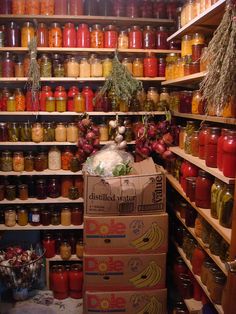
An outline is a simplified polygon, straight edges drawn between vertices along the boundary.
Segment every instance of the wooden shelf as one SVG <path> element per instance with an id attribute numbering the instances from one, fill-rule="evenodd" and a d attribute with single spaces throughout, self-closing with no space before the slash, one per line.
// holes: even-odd
<path id="1" fill-rule="evenodd" d="M 83 225 L 75 226 L 76 225 L 64 226 L 61 225 L 55 226 L 56 225 L 42 226 L 43 225 L 35 226 L 28 225 L 24 226 L 20 226 L 17 224 L 13 227 L 8 227 L 2 224 L 0 224 L 0 231 L 20 231 L 45 230 L 83 230 Z"/>
<path id="2" fill-rule="evenodd" d="M 186 113 L 182 113 L 174 111 L 172 113 L 173 116 L 178 117 L 186 118 L 191 119 L 199 120 L 203 121 L 207 121 L 219 123 L 228 124 L 236 125 L 236 118 L 227 118 L 214 116 L 204 115 L 194 114 Z"/>
<path id="3" fill-rule="evenodd" d="M 70 111 L 64 112 L 55 112 L 35 111 L 22 111 L 14 112 L 4 111 L 0 111 L 0 116 L 14 116 L 18 115 L 27 116 L 74 116 L 82 116 L 86 113 L 69 112 Z M 92 112 L 86 112 L 90 116 L 114 116 L 118 115 L 119 116 L 137 116 L 148 115 L 153 116 L 160 115 L 164 115 L 167 113 L 164 111 L 154 111 L 146 112 L 148 111 L 130 112 L 118 112 L 120 111 L 112 112 L 98 112 L 94 111 Z"/>
<path id="4" fill-rule="evenodd" d="M 167 80 L 161 83 L 162 86 L 172 85 L 175 86 L 184 86 L 182 87 L 191 86 L 197 84 L 205 77 L 206 73 L 205 71 L 203 72 L 201 72 L 193 74 L 179 78 L 174 79 L 170 80 Z"/>
<path id="5" fill-rule="evenodd" d="M 191 21 L 185 25 L 180 29 L 169 37 L 168 38 L 167 40 L 170 41 L 177 38 L 181 38 L 183 35 L 196 32 L 211 33 L 213 33 L 214 29 L 218 26 L 221 19 L 223 15 L 225 10 L 224 9 L 226 1 L 227 0 L 218 0 L 218 1 Z"/>
<path id="6" fill-rule="evenodd" d="M 210 213 L 210 209 L 206 209 L 200 208 L 195 205 L 195 203 L 191 202 L 184 192 L 179 182 L 170 174 L 166 174 L 166 176 L 168 180 L 174 189 L 191 205 L 207 222 L 224 238 L 226 242 L 230 244 L 232 231 L 231 229 L 225 228 L 220 225 L 218 220 L 213 218 Z"/>
<path id="7" fill-rule="evenodd" d="M 83 261 L 83 259 L 79 258 L 75 255 L 72 255 L 70 259 L 68 260 L 63 260 L 60 255 L 57 255 L 51 258 L 46 258 L 46 261 L 50 262 L 59 261 L 64 261 L 68 262 L 73 261 Z"/>
<path id="8" fill-rule="evenodd" d="M 32 142 L 0 142 L 0 145 L 3 146 L 76 146 L 77 144 L 78 143 L 62 142 L 42 142 L 38 143 Z M 100 141 L 100 145 L 105 145 L 114 143 L 115 142 L 111 140 L 109 141 Z M 135 141 L 131 141 L 126 144 L 130 145 L 134 145 L 135 143 Z"/>
<path id="9" fill-rule="evenodd" d="M 95 24 L 97 23 L 105 25 L 111 24 L 118 25 L 130 25 L 131 21 L 135 25 L 155 25 L 153 26 L 162 25 L 170 25 L 174 23 L 174 20 L 165 19 L 147 18 L 133 18 L 127 17 L 105 16 L 99 16 L 77 15 L 54 15 L 50 16 L 38 15 L 11 15 L 13 14 L 5 15 L 0 15 L 0 20 L 6 20 L 12 21 L 12 20 L 25 22 L 26 21 L 32 21 L 37 20 L 37 22 L 44 22 L 48 23 L 56 21 L 60 23 L 64 22 L 85 23 Z"/>
<path id="10" fill-rule="evenodd" d="M 190 262 L 187 258 L 183 250 L 174 242 L 175 245 L 180 255 L 183 259 L 185 263 L 189 269 L 190 270 L 197 281 L 207 296 L 211 301 L 215 308 L 218 312 L 220 314 L 224 314 L 224 313 L 223 309 L 221 305 L 216 305 L 218 304 L 213 303 L 210 297 L 210 295 L 207 288 L 202 282 L 200 276 L 194 274 L 192 268 L 192 266 Z"/>
<path id="11" fill-rule="evenodd" d="M 42 82 L 89 82 L 101 82 L 105 81 L 106 78 L 104 77 L 41 77 L 40 80 Z M 27 82 L 28 80 L 28 78 L 24 77 L 8 77 L 10 78 L 5 77 L 1 77 L 0 80 L 0 82 L 9 83 L 16 83 Z M 143 81 L 148 81 L 163 82 L 165 79 L 165 77 L 153 77 L 155 78 L 149 77 L 134 77 L 138 80 Z"/>
<path id="12" fill-rule="evenodd" d="M 72 199 L 61 197 L 57 197 L 59 198 L 48 198 L 41 200 L 42 199 L 33 198 L 29 198 L 26 200 L 22 200 L 18 199 L 18 198 L 13 201 L 5 200 L 7 199 L 2 200 L 0 204 L 2 205 L 6 205 L 25 204 L 39 204 L 37 203 L 44 204 L 52 204 L 71 203 L 82 203 L 84 202 L 83 198 L 79 198 L 75 200 L 70 200 Z"/>
<path id="13" fill-rule="evenodd" d="M 176 214 L 175 212 L 176 216 L 181 222 L 189 232 L 195 239 L 215 263 L 222 271 L 227 277 L 228 273 L 224 263 L 221 261 L 220 257 L 212 254 L 210 250 L 206 247 L 204 243 L 201 239 L 202 238 L 197 237 L 195 233 L 194 228 L 188 227 L 185 222 L 185 221 L 180 215 L 177 211 Z"/>
<path id="14" fill-rule="evenodd" d="M 0 171 L 0 175 L 5 176 L 12 175 L 16 176 L 27 175 L 33 176 L 34 175 L 42 176 L 47 175 L 68 175 L 73 176 L 78 175 L 82 175 L 82 171 L 75 172 L 64 170 L 51 170 L 47 169 L 43 171 L 29 171 L 31 172 L 24 171 L 20 172 L 10 171 L 8 172 Z"/>
<path id="15" fill-rule="evenodd" d="M 181 157 L 190 162 L 196 166 L 204 170 L 227 184 L 234 184 L 235 182 L 235 178 L 229 178 L 224 176 L 223 173 L 216 168 L 212 168 L 207 166 L 206 167 L 205 160 L 201 160 L 200 158 L 192 156 L 193 155 L 187 154 L 184 151 L 178 147 L 170 147 L 170 150 L 177 155 Z"/>
<path id="16" fill-rule="evenodd" d="M 189 312 L 189 314 L 199 314 L 199 313 L 203 306 L 201 301 L 197 301 L 193 299 L 184 299 L 184 302 Z"/>

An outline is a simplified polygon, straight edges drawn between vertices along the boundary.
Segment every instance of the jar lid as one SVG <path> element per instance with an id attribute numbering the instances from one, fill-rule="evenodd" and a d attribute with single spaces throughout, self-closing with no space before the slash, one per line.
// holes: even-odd
<path id="1" fill-rule="evenodd" d="M 59 27 L 60 29 L 60 24 L 56 22 L 53 22 L 51 25 L 51 27 L 56 27 L 54 28 Z"/>
<path id="2" fill-rule="evenodd" d="M 209 127 L 208 129 L 211 134 L 215 134 L 220 133 L 221 129 L 217 127 Z"/>
<path id="3" fill-rule="evenodd" d="M 19 186 L 18 184 L 18 189 L 27 189 L 28 187 L 28 185 L 26 184 L 20 184 Z"/>
<path id="4" fill-rule="evenodd" d="M 40 209 L 37 207 L 31 207 L 30 210 L 32 212 L 40 212 Z"/>
<path id="5" fill-rule="evenodd" d="M 6 189 L 8 189 L 12 190 L 16 188 L 16 185 L 8 185 L 7 184 Z"/>
<path id="6" fill-rule="evenodd" d="M 59 97 L 55 99 L 57 100 L 55 101 L 64 101 L 62 100 L 66 101 L 66 97 Z"/>
<path id="7" fill-rule="evenodd" d="M 22 25 L 24 26 L 31 27 L 33 27 L 33 24 L 30 22 L 26 22 Z"/>
<path id="8" fill-rule="evenodd" d="M 157 29 L 159 31 L 163 31 L 163 32 L 167 30 L 166 27 L 162 26 L 158 26 Z"/>
<path id="9" fill-rule="evenodd" d="M 184 40 L 187 41 L 185 40 L 189 41 L 193 38 L 192 37 L 191 35 L 184 35 L 182 38 L 182 40 Z"/>
<path id="10" fill-rule="evenodd" d="M 4 151 L 3 150 L 2 155 L 7 156 L 11 155 L 10 156 L 13 154 L 11 153 L 13 152 L 8 151 Z"/>
<path id="11" fill-rule="evenodd" d="M 7 125 L 7 123 L 5 122 L 1 122 L 0 125 L 0 127 L 6 127 Z"/>

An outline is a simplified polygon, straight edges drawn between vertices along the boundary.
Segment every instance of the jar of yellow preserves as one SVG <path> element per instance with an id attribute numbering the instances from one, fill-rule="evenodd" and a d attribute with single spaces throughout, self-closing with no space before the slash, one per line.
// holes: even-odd
<path id="1" fill-rule="evenodd" d="M 111 73 L 112 69 L 112 60 L 109 58 L 107 58 L 103 60 L 103 75 L 104 77 L 108 77 Z"/>

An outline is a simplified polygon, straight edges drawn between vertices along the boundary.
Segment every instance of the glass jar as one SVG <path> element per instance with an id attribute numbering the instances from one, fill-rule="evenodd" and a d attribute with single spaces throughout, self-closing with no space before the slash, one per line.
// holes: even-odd
<path id="1" fill-rule="evenodd" d="M 82 210 L 78 207 L 74 207 L 73 209 L 72 207 L 71 216 L 71 224 L 74 225 L 81 225 L 83 222 L 83 214 Z"/>
<path id="2" fill-rule="evenodd" d="M 215 127 L 209 127 L 208 130 L 206 140 L 206 166 L 210 167 L 217 168 L 217 143 L 220 136 L 220 129 Z"/>
<path id="3" fill-rule="evenodd" d="M 166 3 L 160 0 L 157 0 L 153 2 L 153 17 L 159 19 L 165 19 L 167 16 L 166 7 Z"/>
<path id="4" fill-rule="evenodd" d="M 68 14 L 71 15 L 83 15 L 83 0 L 69 0 L 69 10 Z"/>
<path id="5" fill-rule="evenodd" d="M 186 137 L 186 127 L 180 127 L 179 140 L 179 145 L 180 149 L 184 149 L 184 145 Z"/>
<path id="6" fill-rule="evenodd" d="M 49 38 L 48 38 L 49 36 L 48 29 L 45 23 L 39 23 L 37 29 L 37 47 L 48 47 L 49 45 Z"/>
<path id="7" fill-rule="evenodd" d="M 93 103 L 94 94 L 92 90 L 89 86 L 84 86 L 82 92 L 83 97 L 84 95 L 85 100 L 86 112 L 90 112 L 94 110 Z"/>
<path id="8" fill-rule="evenodd" d="M 152 18 L 153 14 L 153 2 L 150 0 L 145 0 L 140 3 L 140 5 L 141 5 L 139 9 L 140 17 L 145 18 Z"/>
<path id="9" fill-rule="evenodd" d="M 22 91 L 21 88 L 16 88 L 14 92 L 15 99 L 16 105 L 16 111 L 25 111 L 25 96 Z"/>
<path id="10" fill-rule="evenodd" d="M 90 34 L 89 29 L 87 24 L 81 23 L 83 24 L 80 24 L 77 30 L 77 47 L 80 48 L 90 48 Z"/>
<path id="11" fill-rule="evenodd" d="M 8 141 L 8 134 L 7 123 L 5 122 L 1 122 L 0 125 L 0 141 L 3 142 Z"/>
<path id="12" fill-rule="evenodd" d="M 59 211 L 53 211 L 51 215 L 51 224 L 54 225 L 60 225 L 61 223 L 61 216 Z M 58 251 L 57 254 L 59 253 Z"/>
<path id="13" fill-rule="evenodd" d="M 70 164 L 70 170 L 73 172 L 77 172 L 81 169 L 81 165 L 79 160 L 77 156 L 73 156 L 71 159 Z"/>
<path id="14" fill-rule="evenodd" d="M 68 4 L 67 0 L 55 0 L 55 15 L 67 15 L 68 13 Z"/>
<path id="15" fill-rule="evenodd" d="M 205 161 L 206 155 L 206 145 L 208 130 L 208 126 L 207 124 L 203 124 L 201 127 L 201 129 L 199 131 L 199 157 L 200 159 L 204 159 Z"/>
<path id="16" fill-rule="evenodd" d="M 14 66 L 15 77 L 24 77 L 24 70 L 23 63 L 21 62 L 16 62 Z"/>
<path id="17" fill-rule="evenodd" d="M 14 77 L 14 59 L 10 52 L 6 52 L 3 54 L 2 63 L 2 77 Z"/>
<path id="18" fill-rule="evenodd" d="M 76 245 L 76 255 L 77 257 L 82 259 L 83 257 L 84 248 L 83 241 L 81 240 L 79 240 Z"/>
<path id="19" fill-rule="evenodd" d="M 136 0 L 129 0 L 127 3 L 126 7 L 126 11 L 125 16 L 133 18 L 135 18 L 139 17 L 139 13 L 137 4 Z"/>
<path id="20" fill-rule="evenodd" d="M 143 45 L 142 43 L 143 49 L 154 49 L 156 48 L 155 29 L 151 26 L 148 25 L 144 27 L 143 32 Z"/>
<path id="21" fill-rule="evenodd" d="M 76 47 L 76 31 L 75 27 L 73 23 L 66 23 L 63 29 L 63 47 L 72 48 Z"/>
<path id="22" fill-rule="evenodd" d="M 67 127 L 67 141 L 72 143 L 76 143 L 78 140 L 79 135 L 78 128 L 75 123 L 69 123 Z"/>
<path id="23" fill-rule="evenodd" d="M 69 189 L 72 185 L 73 187 L 73 180 L 71 178 L 67 177 L 63 177 L 61 180 L 61 196 L 67 198 L 69 194 Z M 70 169 L 70 163 L 68 164 L 64 161 L 62 159 L 62 167 L 64 164 L 64 168 L 61 169 L 68 170 Z M 66 155 L 69 162 L 73 156 L 73 155 L 71 156 L 68 151 L 68 154 Z"/>
<path id="24" fill-rule="evenodd" d="M 71 149 L 69 148 L 71 147 L 66 147 L 62 153 L 61 158 L 61 168 L 64 170 L 70 170 L 70 163 L 73 156 L 73 153 Z"/>
<path id="25" fill-rule="evenodd" d="M 55 244 L 55 240 L 52 236 L 51 234 L 48 234 L 44 235 L 43 239 L 42 243 L 43 241 L 43 246 L 45 250 L 45 257 L 47 258 L 51 258 L 55 256 L 56 255 Z"/>
<path id="26" fill-rule="evenodd" d="M 9 210 L 5 210 L 5 225 L 8 227 L 14 227 L 16 224 L 16 211 L 13 209 L 7 209 Z"/>
<path id="27" fill-rule="evenodd" d="M 30 152 L 26 153 L 26 154 L 24 158 L 24 167 L 25 171 L 30 172 L 34 170 L 34 157 L 32 153 L 33 152 Z"/>
<path id="28" fill-rule="evenodd" d="M 55 131 L 54 124 L 51 122 L 45 122 L 43 128 L 43 141 L 46 142 L 51 142 L 55 141 Z"/>
<path id="29" fill-rule="evenodd" d="M 143 77 L 144 73 L 143 64 L 143 62 L 141 58 L 135 58 L 132 65 L 132 75 L 135 77 Z"/>
<path id="30" fill-rule="evenodd" d="M 214 278 L 214 282 L 212 286 L 212 288 L 210 292 L 210 296 L 212 300 L 215 304 L 221 304 L 223 291 L 225 288 L 226 278 L 224 274 L 223 273 L 221 274 L 216 274 Z"/>
<path id="31" fill-rule="evenodd" d="M 80 77 L 90 77 L 91 75 L 91 66 L 87 58 L 82 58 L 80 62 L 79 67 Z"/>
<path id="32" fill-rule="evenodd" d="M 101 125 L 100 123 L 98 127 L 99 129 L 99 140 L 102 141 L 108 141 L 109 139 L 109 135 L 108 126 L 104 121 Z"/>
<path id="33" fill-rule="evenodd" d="M 185 142 L 184 147 L 184 149 L 185 153 L 190 154 L 191 154 L 191 139 L 192 135 L 196 128 L 196 125 L 194 121 L 187 121 L 186 130 L 185 128 L 186 134 Z"/>
<path id="34" fill-rule="evenodd" d="M 25 22 L 22 27 L 21 30 L 21 47 L 27 47 L 28 49 L 28 46 L 31 41 L 35 36 L 35 30 L 33 24 L 30 22 Z"/>
<path id="35" fill-rule="evenodd" d="M 7 185 L 6 188 L 5 192 L 5 196 L 6 200 L 10 201 L 14 201 L 16 198 L 16 186 L 14 185 Z"/>
<path id="36" fill-rule="evenodd" d="M 30 225 L 35 226 L 39 226 L 40 224 L 40 209 L 37 207 L 32 207 L 30 208 L 29 217 L 29 221 Z"/>
<path id="37" fill-rule="evenodd" d="M 50 97 L 50 96 L 46 98 L 46 108 L 45 108 L 47 112 L 54 112 L 55 110 L 55 99 L 54 97 Z"/>
<path id="38" fill-rule="evenodd" d="M 101 60 L 97 58 L 93 58 L 91 62 L 91 77 L 102 77 L 103 68 Z"/>
<path id="39" fill-rule="evenodd" d="M 48 180 L 47 188 L 48 192 L 48 197 L 53 198 L 58 198 L 60 195 L 60 185 L 58 179 L 52 178 L 51 178 L 49 179 Z"/>
<path id="40" fill-rule="evenodd" d="M 191 113 L 193 92 L 191 91 L 182 91 L 181 90 L 180 95 L 179 112 L 182 113 Z"/>
<path id="41" fill-rule="evenodd" d="M 13 171 L 17 172 L 21 172 L 24 171 L 24 159 L 23 152 L 14 152 L 13 155 Z"/>
<path id="42" fill-rule="evenodd" d="M 130 58 L 123 58 L 122 61 L 122 63 L 126 68 L 129 72 L 131 75 L 132 73 L 132 62 Z"/>
<path id="43" fill-rule="evenodd" d="M 195 198 L 196 184 L 196 177 L 187 177 L 186 180 L 186 196 L 189 197 L 189 198 L 191 202 L 195 202 Z"/>
<path id="44" fill-rule="evenodd" d="M 198 61 L 196 62 L 200 62 L 201 54 L 202 56 L 202 51 L 205 46 L 204 44 L 192 44 L 192 61 L 194 62 Z"/>
<path id="45" fill-rule="evenodd" d="M 197 206 L 201 208 L 210 208 L 211 204 L 211 188 L 213 183 L 212 180 L 211 176 L 205 171 L 203 170 L 199 170 L 197 179 L 196 180 L 196 185 L 195 200 L 196 206 Z"/>
<path id="46" fill-rule="evenodd" d="M 167 39 L 168 37 L 168 33 L 166 28 L 162 26 L 158 26 L 160 27 L 157 27 L 156 36 L 156 49 L 168 49 Z"/>
<path id="47" fill-rule="evenodd" d="M 216 219 L 218 219 L 218 212 L 219 210 L 217 209 L 218 205 L 217 200 L 220 192 L 222 192 L 223 188 L 223 183 L 217 178 L 215 178 L 215 180 L 211 188 L 211 216 Z"/>
<path id="48" fill-rule="evenodd" d="M 158 69 L 158 76 L 161 77 L 165 77 L 166 63 L 165 58 L 159 58 Z"/>
<path id="49" fill-rule="evenodd" d="M 118 39 L 118 35 L 117 28 L 113 25 L 109 25 L 104 28 L 104 48 L 117 48 Z"/>
<path id="50" fill-rule="evenodd" d="M 128 34 L 129 38 L 129 48 L 132 49 L 142 49 L 142 32 L 139 26 L 131 26 L 131 27 Z"/>
<path id="51" fill-rule="evenodd" d="M 195 224 L 195 220 L 197 216 L 197 213 L 195 209 L 189 205 L 188 205 L 185 212 L 185 223 L 187 227 L 189 227 L 194 228 Z"/>
<path id="52" fill-rule="evenodd" d="M 41 0 L 40 9 L 40 14 L 43 15 L 54 15 L 54 0 Z"/>
<path id="53" fill-rule="evenodd" d="M 60 265 L 54 265 L 52 269 L 51 270 L 52 273 L 51 274 L 52 281 L 51 285 L 52 285 L 54 299 L 55 298 L 60 300 L 65 299 L 69 296 L 68 291 L 69 284 L 68 273 L 64 266 Z"/>
<path id="54" fill-rule="evenodd" d="M 43 141 L 44 132 L 43 127 L 44 126 L 40 123 L 37 123 L 37 122 L 33 124 L 32 129 L 32 141 L 36 143 L 39 143 Z"/>
<path id="55" fill-rule="evenodd" d="M 45 209 L 41 211 L 40 217 L 40 221 L 43 226 L 49 226 L 51 223 L 51 211 L 46 209 Z"/>
<path id="56" fill-rule="evenodd" d="M 147 93 L 147 99 L 152 101 L 154 105 L 154 110 L 158 109 L 156 108 L 158 107 L 156 107 L 159 101 L 159 95 L 157 89 L 154 87 L 149 87 Z"/>
<path id="57" fill-rule="evenodd" d="M 59 97 L 57 98 L 56 99 L 56 111 L 59 112 L 64 112 L 66 111 L 66 107 L 67 99 L 64 97 Z"/>
<path id="58" fill-rule="evenodd" d="M 87 111 L 86 110 L 85 98 L 82 93 L 78 93 L 78 94 L 74 96 L 73 105 L 73 111 L 82 113 L 83 112 Z"/>
<path id="59" fill-rule="evenodd" d="M 223 141 L 223 145 L 222 164 L 222 169 L 224 176 L 232 178 L 235 178 L 236 174 L 236 131 L 232 130 L 231 130 L 227 132 L 227 136 Z"/>
<path id="60" fill-rule="evenodd" d="M 69 274 L 69 281 L 70 297 L 76 299 L 78 299 L 82 297 L 83 281 L 83 272 L 80 264 L 73 264 L 70 269 Z"/>
<path id="61" fill-rule="evenodd" d="M 103 61 L 103 77 L 107 77 L 111 74 L 112 68 L 112 60 L 109 58 L 105 58 Z"/>
<path id="62" fill-rule="evenodd" d="M 36 198 L 42 200 L 42 199 L 46 199 L 47 197 L 47 189 L 46 180 L 42 179 L 38 179 L 37 181 L 36 179 Z"/>
<path id="63" fill-rule="evenodd" d="M 181 56 L 183 57 L 188 56 L 192 54 L 192 36 L 190 35 L 185 35 L 182 37 L 181 44 Z"/>
<path id="64" fill-rule="evenodd" d="M 10 112 L 15 112 L 16 110 L 16 101 L 15 96 L 9 96 L 7 100 L 7 111 Z"/>
<path id="65" fill-rule="evenodd" d="M 5 39 L 5 43 L 6 47 L 19 47 L 20 45 L 20 30 L 18 25 L 14 22 L 10 22 L 7 26 L 6 30 L 5 31 L 6 35 Z"/>
<path id="66" fill-rule="evenodd" d="M 54 47 L 58 48 L 62 47 L 62 31 L 60 26 L 59 23 L 52 23 L 49 30 L 49 47 L 53 48 Z"/>
<path id="67" fill-rule="evenodd" d="M 194 7 L 194 0 L 188 0 L 185 7 L 185 20 L 186 24 L 190 22 L 195 16 Z"/>
<path id="68" fill-rule="evenodd" d="M 197 90 L 193 92 L 192 105 L 192 111 L 191 109 L 192 114 L 198 114 L 199 112 L 198 113 L 199 104 L 201 100 L 201 94 L 199 90 Z"/>
<path id="69" fill-rule="evenodd" d="M 78 187 L 73 186 L 69 188 L 69 193 L 68 198 L 72 200 L 74 200 L 78 199 L 80 195 L 79 196 L 79 192 Z"/>
<path id="70" fill-rule="evenodd" d="M 198 157 L 199 153 L 199 141 L 198 137 L 199 135 L 199 131 L 194 131 L 191 137 L 191 142 L 190 144 L 191 148 L 190 148 L 192 156 L 197 157 Z"/>
<path id="71" fill-rule="evenodd" d="M 54 146 L 49 150 L 48 157 L 48 169 L 53 170 L 60 170 L 61 168 L 61 153 L 59 149 L 55 146 Z"/>
<path id="72" fill-rule="evenodd" d="M 157 77 L 158 75 L 158 61 L 154 53 L 147 53 L 145 57 L 143 62 L 144 64 L 144 77 Z"/>
<path id="73" fill-rule="evenodd" d="M 56 142 L 66 142 L 67 138 L 67 134 L 66 127 L 64 123 L 59 123 L 56 125 L 55 132 L 55 138 Z"/>
<path id="74" fill-rule="evenodd" d="M 201 73 L 203 71 L 207 71 L 208 69 L 207 51 L 207 49 L 209 48 L 206 47 L 202 48 L 201 52 L 200 65 L 200 69 Z"/>
<path id="75" fill-rule="evenodd" d="M 68 207 L 64 208 L 61 211 L 61 225 L 66 226 L 72 225 L 71 224 L 71 212 L 70 208 L 66 208 Z"/>
<path id="76" fill-rule="evenodd" d="M 97 24 L 94 24 L 90 33 L 90 47 L 93 48 L 104 48 L 104 32 L 102 30 L 101 25 Z"/>
<path id="77" fill-rule="evenodd" d="M 182 187 L 184 191 L 185 193 L 186 191 L 186 178 L 189 177 L 197 177 L 198 173 L 198 168 L 194 165 L 185 160 L 185 161 L 182 162 L 180 170 L 180 182 Z"/>
<path id="78" fill-rule="evenodd" d="M 75 96 L 79 93 L 79 89 L 75 86 L 71 86 L 68 92 L 67 103 L 67 110 L 70 111 L 74 111 L 74 96 Z"/>
<path id="79" fill-rule="evenodd" d="M 40 59 L 40 73 L 41 77 L 51 77 L 52 75 L 52 63 L 50 59 L 47 55 L 42 55 L 42 57 Z"/>
<path id="80" fill-rule="evenodd" d="M 40 13 L 40 2 L 37 0 L 26 0 L 25 14 L 28 15 L 39 15 Z"/>
<path id="81" fill-rule="evenodd" d="M 219 224 L 226 228 L 232 228 L 232 216 L 233 212 L 234 196 L 234 185 L 226 185 L 226 186 L 221 196 L 221 201 L 219 211 Z"/>
<path id="82" fill-rule="evenodd" d="M 60 248 L 60 255 L 63 260 L 69 260 L 71 257 L 71 247 L 69 243 L 65 240 L 61 243 Z"/>
<path id="83" fill-rule="evenodd" d="M 65 75 L 65 70 L 63 64 L 59 64 L 61 63 L 57 64 L 53 67 L 53 76 L 58 77 L 64 77 Z"/>
<path id="84" fill-rule="evenodd" d="M 39 171 L 40 172 L 45 170 L 45 162 L 43 156 L 37 155 L 39 156 L 35 156 L 34 159 L 34 169 L 35 171 Z"/>
<path id="85" fill-rule="evenodd" d="M 11 142 L 18 142 L 20 138 L 20 136 L 19 127 L 17 123 L 13 122 L 12 122 L 8 124 L 8 140 Z"/>
<path id="86" fill-rule="evenodd" d="M 28 223 L 28 211 L 24 208 L 19 208 L 17 211 L 17 219 L 18 225 L 22 226 L 26 226 Z"/>
<path id="87" fill-rule="evenodd" d="M 122 30 L 119 32 L 118 41 L 118 49 L 128 49 L 129 47 L 129 39 L 128 34 L 126 30 Z"/>

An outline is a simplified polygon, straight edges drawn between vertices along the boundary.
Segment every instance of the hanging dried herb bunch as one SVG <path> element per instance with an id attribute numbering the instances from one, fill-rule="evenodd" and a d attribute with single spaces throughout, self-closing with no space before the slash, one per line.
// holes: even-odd
<path id="1" fill-rule="evenodd" d="M 30 62 L 28 76 L 27 89 L 31 91 L 32 92 L 32 96 L 35 97 L 35 96 L 40 89 L 40 72 L 39 65 L 37 61 L 37 37 L 35 36 L 30 42 L 28 48 L 29 48 Z"/>
<path id="2" fill-rule="evenodd" d="M 123 99 L 127 101 L 129 103 L 132 98 L 132 97 L 136 96 L 137 92 L 142 89 L 142 82 L 136 79 L 134 79 L 125 66 L 119 61 L 118 56 L 116 51 L 114 57 L 112 60 L 112 70 L 110 76 L 107 77 L 105 82 L 103 86 L 97 95 L 94 99 L 94 103 L 95 102 L 101 97 L 105 94 L 109 94 L 110 91 L 112 91 L 117 99 Z"/>
<path id="3" fill-rule="evenodd" d="M 203 94 L 203 98 L 207 100 L 208 106 L 215 106 L 217 115 L 221 114 L 222 110 L 230 100 L 235 99 L 236 95 L 236 19 L 236 1 L 233 0 L 228 1 L 224 15 L 220 24 L 216 30 L 211 41 L 210 42 L 207 50 L 206 59 L 209 65 L 207 75 L 201 83 L 200 88 Z M 207 109 L 209 112 L 209 107 Z"/>

